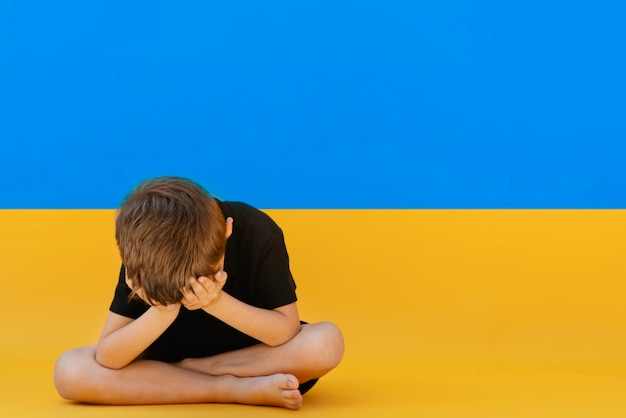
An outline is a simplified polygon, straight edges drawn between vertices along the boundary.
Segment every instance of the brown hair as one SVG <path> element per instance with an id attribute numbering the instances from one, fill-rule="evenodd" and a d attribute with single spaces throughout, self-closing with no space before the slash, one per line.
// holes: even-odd
<path id="1" fill-rule="evenodd" d="M 116 221 L 116 239 L 127 274 L 133 285 L 131 297 L 137 297 L 136 292 L 141 287 L 150 302 L 165 305 L 179 302 L 182 298 L 181 289 L 187 286 L 190 277 L 208 276 L 212 275 L 225 252 L 226 242 L 226 230 L 224 217 L 215 199 L 199 185 L 187 179 L 176 177 L 162 177 L 144 181 L 131 192 L 124 201 L 118 211 Z"/>

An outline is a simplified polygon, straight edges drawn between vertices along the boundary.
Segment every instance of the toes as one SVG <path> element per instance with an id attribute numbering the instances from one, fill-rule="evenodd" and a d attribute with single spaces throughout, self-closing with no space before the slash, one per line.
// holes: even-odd
<path id="1" fill-rule="evenodd" d="M 286 375 L 286 384 L 284 388 L 287 389 L 291 389 L 293 390 L 298 389 L 299 385 L 299 381 L 298 380 L 295 376 L 291 375 Z"/>
<path id="2" fill-rule="evenodd" d="M 286 408 L 293 409 L 297 409 L 301 407 L 302 403 L 302 396 L 298 390 L 290 390 L 288 391 L 284 391 L 283 394 L 284 404 Z"/>
<path id="3" fill-rule="evenodd" d="M 297 390 L 286 390 L 284 391 L 283 392 L 283 397 L 287 399 L 297 399 L 301 398 L 301 395 L 299 391 Z"/>

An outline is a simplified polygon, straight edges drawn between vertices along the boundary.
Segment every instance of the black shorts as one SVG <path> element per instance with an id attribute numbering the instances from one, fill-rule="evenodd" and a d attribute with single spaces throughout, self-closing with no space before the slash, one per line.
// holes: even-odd
<path id="1" fill-rule="evenodd" d="M 319 379 L 316 378 L 308 381 L 301 384 L 300 385 L 298 389 L 302 395 L 303 395 L 309 391 L 318 381 Z"/>

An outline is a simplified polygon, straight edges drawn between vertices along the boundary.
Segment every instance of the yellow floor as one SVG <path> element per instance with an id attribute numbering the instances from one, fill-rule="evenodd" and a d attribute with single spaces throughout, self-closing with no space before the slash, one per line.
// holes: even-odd
<path id="1" fill-rule="evenodd" d="M 341 325 L 348 345 L 343 364 L 307 395 L 298 416 L 347 417 L 413 416 L 422 417 L 626 417 L 626 211 L 273 211 L 268 211 L 284 228 L 299 291 L 301 316 L 308 321 L 331 320 Z M 0 403 L 3 416 L 83 417 L 205 416 L 258 417 L 295 414 L 280 409 L 231 405 L 198 405 L 155 407 L 108 407 L 77 405 L 63 401 L 55 393 L 51 378 L 54 360 L 64 349 L 96 342 L 112 295 L 119 265 L 113 232 L 113 211 L 0 211 L 0 277 L 4 285 L 0 313 L 2 336 L 0 348 Z"/>

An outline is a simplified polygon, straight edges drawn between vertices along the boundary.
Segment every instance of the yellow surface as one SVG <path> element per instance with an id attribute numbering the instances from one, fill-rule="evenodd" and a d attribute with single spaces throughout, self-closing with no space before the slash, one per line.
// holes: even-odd
<path id="1" fill-rule="evenodd" d="M 626 417 L 626 211 L 280 211 L 267 211 L 283 226 L 298 285 L 301 315 L 307 321 L 332 320 L 344 330 L 347 347 L 343 364 L 308 394 L 298 416 L 349 417 L 412 416 L 425 417 Z M 0 319 L 2 338 L 0 349 L 0 403 L 3 416 L 83 417 L 204 416 L 258 417 L 295 414 L 280 409 L 231 405 L 111 407 L 77 405 L 59 399 L 50 379 L 55 358 L 64 350 L 96 341 L 112 296 L 119 263 L 113 232 L 113 211 L 0 211 L 0 275 L 3 285 Z"/>

